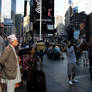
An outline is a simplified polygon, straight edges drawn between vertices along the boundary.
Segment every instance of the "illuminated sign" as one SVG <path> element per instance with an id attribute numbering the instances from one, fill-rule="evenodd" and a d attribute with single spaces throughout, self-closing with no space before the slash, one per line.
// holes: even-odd
<path id="1" fill-rule="evenodd" d="M 40 14 L 40 0 L 36 0 L 36 6 L 35 11 Z"/>
<path id="2" fill-rule="evenodd" d="M 49 30 L 53 30 L 54 29 L 54 25 L 47 25 L 47 29 Z"/>

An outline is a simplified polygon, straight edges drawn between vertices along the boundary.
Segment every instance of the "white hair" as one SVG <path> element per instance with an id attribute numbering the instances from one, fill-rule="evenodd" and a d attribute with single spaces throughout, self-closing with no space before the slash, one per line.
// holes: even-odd
<path id="1" fill-rule="evenodd" d="M 14 41 L 15 40 L 17 40 L 16 36 L 14 35 L 16 34 L 12 34 L 7 37 L 10 43 Z"/>

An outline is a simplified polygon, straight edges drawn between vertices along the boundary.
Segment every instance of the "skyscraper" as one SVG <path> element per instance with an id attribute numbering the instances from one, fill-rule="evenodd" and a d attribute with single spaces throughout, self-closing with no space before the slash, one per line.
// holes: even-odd
<path id="1" fill-rule="evenodd" d="M 11 0 L 11 18 L 14 22 L 15 20 L 16 8 L 16 0 Z"/>
<path id="2" fill-rule="evenodd" d="M 14 18 L 13 17 L 16 12 L 16 0 L 0 0 L 0 11 L 1 17 L 1 21 L 4 22 L 4 18 L 5 19 L 9 18 L 8 19 Z"/>
<path id="3" fill-rule="evenodd" d="M 11 0 L 11 12 L 12 10 L 15 14 L 16 12 L 16 0 Z"/>
<path id="4" fill-rule="evenodd" d="M 1 14 L 2 22 L 4 22 L 4 18 L 11 18 L 11 0 L 1 0 Z"/>

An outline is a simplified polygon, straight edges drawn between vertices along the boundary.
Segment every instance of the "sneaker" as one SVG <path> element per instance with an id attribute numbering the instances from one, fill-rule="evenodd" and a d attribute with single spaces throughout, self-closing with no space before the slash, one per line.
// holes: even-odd
<path id="1" fill-rule="evenodd" d="M 79 81 L 75 79 L 71 82 L 78 83 Z"/>
<path id="2" fill-rule="evenodd" d="M 70 79 L 69 81 L 69 85 L 73 85 L 73 83 Z"/>

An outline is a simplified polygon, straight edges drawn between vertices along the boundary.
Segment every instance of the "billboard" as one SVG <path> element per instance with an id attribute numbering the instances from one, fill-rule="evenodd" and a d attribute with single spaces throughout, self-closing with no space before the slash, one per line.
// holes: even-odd
<path id="1" fill-rule="evenodd" d="M 50 1 L 46 0 L 42 0 L 42 17 L 44 20 L 47 19 L 52 19 L 54 16 L 54 0 L 48 0 Z M 32 19 L 38 19 L 36 20 L 40 19 L 40 0 L 31 0 L 30 5 L 30 19 L 32 22 Z"/>
<path id="2" fill-rule="evenodd" d="M 47 33 L 47 30 L 53 30 L 54 26 L 53 28 L 54 24 L 54 0 L 42 0 L 42 34 Z M 33 22 L 33 29 L 36 30 L 36 33 L 39 34 L 39 30 L 40 20 L 40 0 L 31 0 L 30 5 L 30 21 Z"/>
<path id="3" fill-rule="evenodd" d="M 73 6 L 73 11 L 74 13 L 78 13 L 78 6 L 74 7 Z"/>

